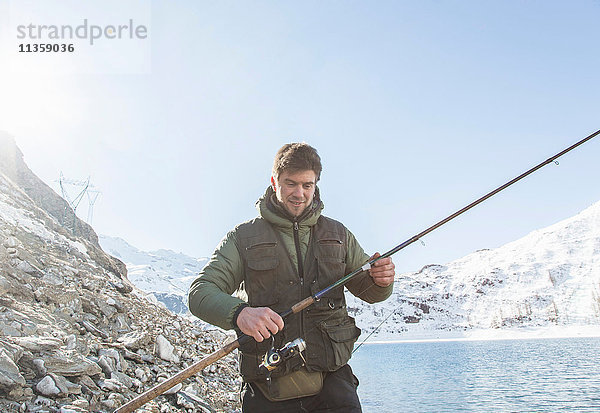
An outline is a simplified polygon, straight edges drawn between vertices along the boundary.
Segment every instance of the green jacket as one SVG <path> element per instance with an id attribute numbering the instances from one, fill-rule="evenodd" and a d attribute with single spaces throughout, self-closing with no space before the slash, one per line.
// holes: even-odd
<path id="1" fill-rule="evenodd" d="M 218 246 L 207 264 L 191 285 L 189 295 L 189 307 L 192 314 L 207 322 L 225 329 L 234 329 L 233 318 L 239 306 L 246 303 L 247 299 L 240 288 L 244 278 L 244 270 L 241 256 L 238 250 L 236 235 L 236 228 L 228 233 Z M 259 217 L 269 222 L 280 235 L 289 255 L 297 266 L 297 257 L 293 234 L 294 219 L 275 200 L 273 189 L 269 187 L 265 193 L 257 202 Z M 369 303 L 383 301 L 390 296 L 393 286 L 381 287 L 375 284 L 367 272 L 363 272 L 346 284 L 346 288 L 354 295 Z M 311 227 L 315 225 L 324 207 L 317 188 L 314 201 L 298 219 L 301 256 L 305 257 L 308 249 Z M 351 232 L 347 229 L 347 252 L 345 274 L 340 274 L 340 278 L 365 264 L 369 258 Z"/>

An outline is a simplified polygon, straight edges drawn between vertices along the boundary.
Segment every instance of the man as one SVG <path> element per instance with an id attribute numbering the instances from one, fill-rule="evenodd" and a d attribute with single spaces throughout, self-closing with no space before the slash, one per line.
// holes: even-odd
<path id="1" fill-rule="evenodd" d="M 369 259 L 352 234 L 341 223 L 321 215 L 323 206 L 317 185 L 322 169 L 320 158 L 315 149 L 304 143 L 285 144 L 276 154 L 270 185 L 257 203 L 258 217 L 240 225 L 226 235 L 199 276 L 192 284 L 189 295 L 190 312 L 207 322 L 251 336 L 254 340 L 241 346 L 240 367 L 244 383 L 243 412 L 361 412 L 361 406 L 356 391 L 358 381 L 347 363 L 360 332 L 347 312 L 343 288 L 338 288 L 326 294 L 312 306 L 283 320 L 279 315 L 300 301 L 322 290 L 352 271 L 363 266 Z M 391 295 L 395 271 L 391 258 L 383 258 L 345 284 L 351 293 L 370 303 L 382 301 Z M 264 356 L 271 348 L 278 349 L 298 338 L 302 338 L 307 345 L 303 355 L 290 358 L 271 372 L 260 366 Z"/>

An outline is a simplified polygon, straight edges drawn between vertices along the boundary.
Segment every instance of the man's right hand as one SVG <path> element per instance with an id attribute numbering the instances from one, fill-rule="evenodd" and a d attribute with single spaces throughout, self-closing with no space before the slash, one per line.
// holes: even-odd
<path id="1" fill-rule="evenodd" d="M 284 325 L 283 319 L 274 311 L 267 307 L 245 307 L 239 314 L 236 321 L 237 326 L 243 333 L 253 337 L 257 342 L 261 342 L 265 339 L 283 329 Z"/>

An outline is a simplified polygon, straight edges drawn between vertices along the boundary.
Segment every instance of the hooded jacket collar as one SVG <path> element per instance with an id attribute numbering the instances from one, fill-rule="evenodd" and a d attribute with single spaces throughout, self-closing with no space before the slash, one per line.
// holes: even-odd
<path id="1" fill-rule="evenodd" d="M 324 205 L 320 198 L 319 187 L 316 188 L 314 197 L 312 202 L 299 217 L 295 218 L 280 204 L 272 187 L 270 185 L 256 203 L 256 206 L 260 217 L 266 220 L 273 225 L 286 228 L 291 228 L 296 220 L 300 226 L 311 226 L 315 225 L 322 212 Z"/>

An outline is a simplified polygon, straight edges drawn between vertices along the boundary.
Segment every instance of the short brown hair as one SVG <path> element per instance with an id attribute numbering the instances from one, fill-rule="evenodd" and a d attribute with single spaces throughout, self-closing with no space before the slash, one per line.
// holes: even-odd
<path id="1" fill-rule="evenodd" d="M 305 143 L 290 143 L 282 146 L 276 154 L 274 161 L 272 172 L 273 177 L 277 179 L 281 173 L 285 171 L 298 172 L 296 171 L 313 170 L 316 176 L 316 181 L 320 180 L 320 176 L 322 169 L 321 160 L 316 149 Z"/>

